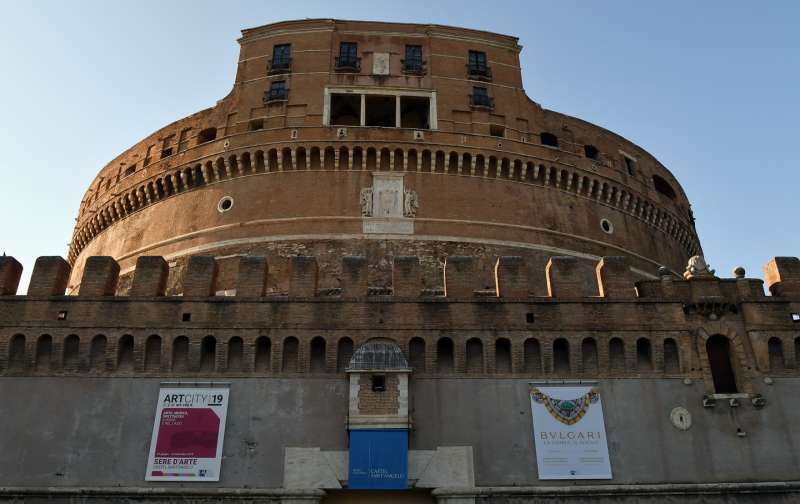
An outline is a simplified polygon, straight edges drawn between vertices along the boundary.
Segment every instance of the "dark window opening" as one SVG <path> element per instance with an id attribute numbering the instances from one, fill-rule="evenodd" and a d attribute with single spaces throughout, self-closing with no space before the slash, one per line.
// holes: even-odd
<path id="1" fill-rule="evenodd" d="M 505 135 L 505 127 L 502 125 L 490 124 L 490 134 L 491 136 L 500 137 L 504 137 Z"/>
<path id="2" fill-rule="evenodd" d="M 21 368 L 25 366 L 25 361 L 26 347 L 25 336 L 21 334 L 16 334 L 12 340 L 9 348 L 9 366 L 13 368 Z"/>
<path id="3" fill-rule="evenodd" d="M 168 147 L 168 148 L 162 150 L 161 153 L 161 158 L 165 158 L 171 156 L 173 153 L 173 149 L 172 147 Z"/>
<path id="4" fill-rule="evenodd" d="M 495 344 L 495 369 L 497 373 L 511 373 L 511 344 L 509 340 L 505 338 L 499 338 Z"/>
<path id="5" fill-rule="evenodd" d="M 530 312 L 528 313 L 526 313 L 526 323 L 534 323 L 535 321 L 535 317 L 534 313 Z"/>
<path id="6" fill-rule="evenodd" d="M 296 337 L 287 337 L 283 343 L 283 353 L 282 372 L 298 372 L 298 361 L 299 343 Z"/>
<path id="7" fill-rule="evenodd" d="M 596 340 L 592 338 L 585 338 L 582 343 L 582 354 L 583 372 L 589 374 L 597 372 L 599 367 L 598 358 L 598 353 Z"/>
<path id="8" fill-rule="evenodd" d="M 624 163 L 626 171 L 630 176 L 634 176 L 636 172 L 636 161 L 633 159 L 627 156 L 623 156 Z"/>
<path id="9" fill-rule="evenodd" d="M 183 322 L 187 322 L 191 321 L 191 313 L 186 312 L 188 313 L 182 313 L 182 320 Z"/>
<path id="10" fill-rule="evenodd" d="M 198 133 L 197 139 L 197 143 L 200 144 L 206 143 L 215 140 L 217 136 L 217 128 L 207 128 L 202 130 Z"/>
<path id="11" fill-rule="evenodd" d="M 426 97 L 407 97 L 405 96 L 400 98 L 401 114 L 401 127 L 405 128 L 424 129 L 429 129 L 430 105 L 430 99 Z"/>
<path id="12" fill-rule="evenodd" d="M 189 143 L 189 136 L 192 128 L 185 128 L 181 130 L 179 139 L 178 148 L 179 152 L 182 152 L 188 149 Z"/>
<path id="13" fill-rule="evenodd" d="M 200 371 L 205 372 L 213 372 L 216 368 L 216 339 L 211 336 L 206 336 L 201 342 L 201 348 Z"/>
<path id="14" fill-rule="evenodd" d="M 584 147 L 584 151 L 585 157 L 591 159 L 595 159 L 595 160 L 599 158 L 599 151 L 596 146 L 590 145 L 585 145 Z"/>
<path id="15" fill-rule="evenodd" d="M 366 107 L 366 113 L 365 126 L 392 127 L 396 127 L 396 109 L 395 96 L 366 95 L 365 99 Z"/>
<path id="16" fill-rule="evenodd" d="M 570 373 L 570 363 L 569 344 L 567 340 L 563 338 L 559 338 L 554 341 L 553 346 L 553 369 L 554 373 L 563 375 Z"/>
<path id="17" fill-rule="evenodd" d="M 451 373 L 454 368 L 453 343 L 451 339 L 446 337 L 440 339 L 437 343 L 437 371 L 441 373 Z"/>
<path id="18" fill-rule="evenodd" d="M 125 170 L 124 175 L 124 177 L 127 177 L 134 174 L 136 170 L 135 165 L 130 167 L 129 167 Z"/>
<path id="19" fill-rule="evenodd" d="M 652 358 L 651 345 L 649 339 L 641 338 L 637 340 L 636 348 L 637 352 L 637 369 L 640 371 L 648 371 L 652 370 Z"/>
<path id="20" fill-rule="evenodd" d="M 256 371 L 267 372 L 271 370 L 271 342 L 269 338 L 261 335 L 256 341 L 256 348 L 254 366 Z"/>
<path id="21" fill-rule="evenodd" d="M 92 341 L 90 347 L 89 364 L 91 369 L 96 370 L 104 370 L 106 367 L 106 354 L 107 340 L 104 335 L 96 335 Z"/>
<path id="22" fill-rule="evenodd" d="M 263 129 L 264 127 L 264 120 L 262 119 L 254 119 L 250 121 L 248 126 L 250 131 L 254 131 Z"/>
<path id="23" fill-rule="evenodd" d="M 187 336 L 179 336 L 173 341 L 172 358 L 172 367 L 173 371 L 188 371 L 189 349 L 189 342 Z"/>
<path id="24" fill-rule="evenodd" d="M 782 342 L 778 337 L 771 337 L 768 341 L 769 371 L 781 371 L 785 369 L 785 363 Z"/>
<path id="25" fill-rule="evenodd" d="M 323 373 L 326 369 L 326 341 L 321 337 L 314 337 L 310 344 L 310 371 L 313 373 Z"/>
<path id="26" fill-rule="evenodd" d="M 287 99 L 287 94 L 286 81 L 281 80 L 271 82 L 269 90 L 268 90 L 264 99 L 265 102 L 282 101 Z"/>
<path id="27" fill-rule="evenodd" d="M 488 89 L 484 87 L 480 86 L 473 87 L 473 92 L 470 96 L 470 102 L 472 106 L 493 108 L 494 104 L 493 100 L 488 94 Z"/>
<path id="28" fill-rule="evenodd" d="M 338 341 L 337 360 L 337 372 L 344 372 L 348 366 L 353 354 L 353 342 L 348 336 L 343 338 Z"/>
<path id="29" fill-rule="evenodd" d="M 467 65 L 468 75 L 473 78 L 491 79 L 491 71 L 487 64 L 486 52 L 477 51 L 469 51 L 469 56 Z"/>
<path id="30" fill-rule="evenodd" d="M 118 341 L 117 364 L 117 368 L 120 370 L 132 370 L 134 366 L 134 338 L 130 335 L 124 335 Z"/>
<path id="31" fill-rule="evenodd" d="M 422 46 L 418 45 L 406 45 L 405 50 L 405 58 L 402 62 L 403 66 L 403 72 L 408 74 L 421 75 L 425 73 L 425 69 L 424 67 L 425 63 L 422 59 Z"/>
<path id="32" fill-rule="evenodd" d="M 542 145 L 554 147 L 558 147 L 559 145 L 557 136 L 551 133 L 545 132 L 540 134 L 540 141 Z"/>
<path id="33" fill-rule="evenodd" d="M 64 356 L 64 366 L 68 368 L 74 368 L 78 366 L 80 362 L 80 341 L 78 335 L 69 335 L 64 341 L 63 358 Z"/>
<path id="34" fill-rule="evenodd" d="M 524 343 L 523 356 L 525 373 L 537 374 L 541 372 L 542 367 L 541 364 L 541 348 L 537 339 L 533 338 L 529 338 Z"/>
<path id="35" fill-rule="evenodd" d="M 356 72 L 360 71 L 360 59 L 357 55 L 357 43 L 349 42 L 341 42 L 340 45 L 339 55 L 335 60 L 335 69 L 338 71 L 351 71 Z"/>
<path id="36" fill-rule="evenodd" d="M 241 371 L 243 367 L 243 340 L 239 337 L 234 337 L 229 340 L 228 344 L 227 367 L 227 371 Z"/>
<path id="37" fill-rule="evenodd" d="M 287 71 L 290 69 L 291 61 L 291 44 L 280 44 L 273 47 L 272 59 L 269 63 L 269 73 L 278 73 Z"/>
<path id="38" fill-rule="evenodd" d="M 331 94 L 331 125 L 340 126 L 359 126 L 361 115 L 361 95 Z"/>
<path id="39" fill-rule="evenodd" d="M 664 369 L 665 373 L 680 373 L 680 360 L 679 353 L 676 341 L 671 338 L 664 339 Z"/>
<path id="40" fill-rule="evenodd" d="M 52 348 L 52 337 L 48 335 L 43 335 L 37 340 L 35 359 L 35 367 L 38 369 L 49 369 L 51 364 Z"/>
<path id="41" fill-rule="evenodd" d="M 173 142 L 175 135 L 171 135 L 163 139 L 162 143 L 161 158 L 170 157 L 174 152 Z"/>
<path id="42" fill-rule="evenodd" d="M 371 385 L 372 391 L 379 392 L 384 392 L 386 389 L 386 384 L 385 375 L 371 375 Z"/>
<path id="43" fill-rule="evenodd" d="M 466 343 L 466 369 L 467 373 L 483 373 L 484 369 L 483 344 L 481 340 L 477 338 L 471 338 Z"/>
<path id="44" fill-rule="evenodd" d="M 725 336 L 719 335 L 714 335 L 709 338 L 706 343 L 706 348 L 714 386 L 715 392 L 719 394 L 738 393 L 731 357 L 729 340 Z"/>
<path id="45" fill-rule="evenodd" d="M 672 187 L 666 180 L 661 177 L 657 175 L 653 175 L 652 179 L 656 190 L 663 195 L 673 200 L 675 200 L 677 196 L 676 193 Z"/>
<path id="46" fill-rule="evenodd" d="M 609 365 L 611 373 L 619 373 L 624 372 L 625 368 L 624 342 L 619 338 L 613 338 L 609 344 Z"/>
<path id="47" fill-rule="evenodd" d="M 161 338 L 157 335 L 152 335 L 146 340 L 145 349 L 145 370 L 156 370 L 160 368 L 161 362 Z"/>
<path id="48" fill-rule="evenodd" d="M 423 339 L 415 336 L 409 343 L 409 363 L 414 371 L 423 373 L 426 371 L 425 360 L 425 343 Z"/>

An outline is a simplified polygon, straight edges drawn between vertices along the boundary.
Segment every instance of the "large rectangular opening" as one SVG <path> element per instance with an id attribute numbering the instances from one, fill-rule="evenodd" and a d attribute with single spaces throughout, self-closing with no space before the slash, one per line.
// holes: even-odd
<path id="1" fill-rule="evenodd" d="M 331 94 L 331 110 L 330 114 L 331 120 L 331 125 L 344 126 L 359 126 L 361 123 L 361 95 L 345 94 Z"/>
<path id="2" fill-rule="evenodd" d="M 369 95 L 365 95 L 365 126 L 396 127 L 396 96 Z"/>
<path id="3" fill-rule="evenodd" d="M 405 128 L 426 129 L 430 129 L 430 98 L 426 97 L 406 96 L 401 96 L 401 127 Z"/>

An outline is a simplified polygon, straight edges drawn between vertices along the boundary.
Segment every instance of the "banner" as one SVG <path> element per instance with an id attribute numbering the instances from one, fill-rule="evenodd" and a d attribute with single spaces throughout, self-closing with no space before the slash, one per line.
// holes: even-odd
<path id="1" fill-rule="evenodd" d="M 408 485 L 408 429 L 370 429 L 368 430 L 350 430 L 349 435 L 349 456 L 348 489 L 367 489 L 378 490 L 406 489 Z"/>
<path id="2" fill-rule="evenodd" d="M 560 479 L 611 479 L 612 475 L 606 437 L 601 399 L 597 390 L 591 387 L 579 387 L 558 386 L 532 388 L 530 392 L 535 444 L 539 480 Z"/>
<path id="3" fill-rule="evenodd" d="M 159 394 L 159 398 L 151 441 L 146 476 L 146 481 L 219 481 L 229 390 L 225 388 L 161 388 Z"/>

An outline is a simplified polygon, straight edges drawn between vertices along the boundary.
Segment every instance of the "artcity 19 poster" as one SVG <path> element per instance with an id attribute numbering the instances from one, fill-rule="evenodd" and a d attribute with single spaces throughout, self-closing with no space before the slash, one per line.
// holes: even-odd
<path id="1" fill-rule="evenodd" d="M 149 481 L 219 481 L 229 390 L 225 388 L 162 388 L 159 393 L 159 398 L 151 441 L 146 475 L 145 479 Z"/>
<path id="2" fill-rule="evenodd" d="M 557 479 L 611 479 L 612 475 L 606 437 L 601 399 L 597 389 L 590 387 L 559 386 L 532 388 L 530 392 L 534 434 L 539 480 Z"/>

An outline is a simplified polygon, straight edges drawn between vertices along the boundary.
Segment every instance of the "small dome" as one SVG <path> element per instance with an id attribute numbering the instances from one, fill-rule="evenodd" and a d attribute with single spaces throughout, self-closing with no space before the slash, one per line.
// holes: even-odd
<path id="1" fill-rule="evenodd" d="M 399 346 L 394 342 L 390 340 L 372 340 L 367 342 L 358 348 L 353 355 L 349 364 L 348 371 L 383 370 L 410 370 L 409 365 Z"/>

